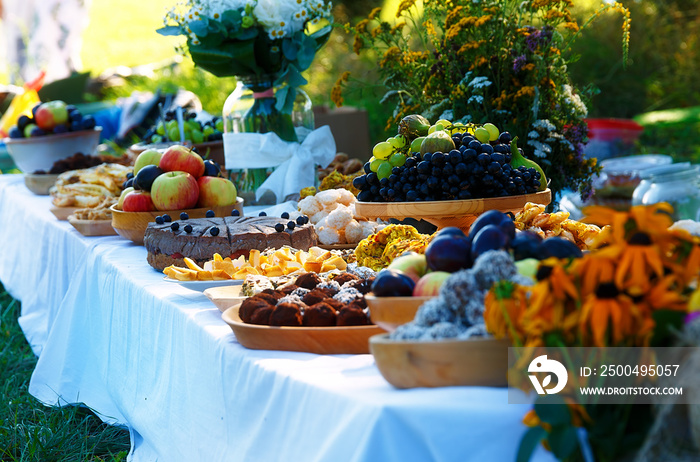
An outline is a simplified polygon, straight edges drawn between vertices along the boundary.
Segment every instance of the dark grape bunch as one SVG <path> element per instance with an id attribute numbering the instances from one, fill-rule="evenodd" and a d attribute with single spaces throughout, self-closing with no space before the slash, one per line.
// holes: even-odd
<path id="1" fill-rule="evenodd" d="M 536 169 L 523 166 L 515 168 L 511 166 L 511 135 L 507 132 L 502 132 L 496 141 L 482 143 L 469 133 L 455 133 L 452 137 L 456 148 L 447 153 L 437 152 L 421 154 L 417 152 L 410 153 L 403 165 L 393 167 L 389 176 L 380 180 L 376 173 L 371 171 L 369 162 L 364 165 L 365 174 L 355 178 L 352 185 L 361 190 L 357 197 L 361 202 L 404 202 L 477 199 L 529 194 L 537 192 L 540 185 L 540 174 Z"/>
<path id="2" fill-rule="evenodd" d="M 206 142 L 222 140 L 223 134 L 223 119 L 220 117 L 215 117 L 203 124 L 196 120 L 197 114 L 183 109 L 184 131 L 185 139 L 195 144 Z M 173 141 L 180 141 L 180 131 L 179 129 L 176 110 L 170 110 L 164 113 L 164 120 L 160 120 L 157 124 L 149 129 L 142 139 L 151 143 L 160 143 L 168 140 Z"/>

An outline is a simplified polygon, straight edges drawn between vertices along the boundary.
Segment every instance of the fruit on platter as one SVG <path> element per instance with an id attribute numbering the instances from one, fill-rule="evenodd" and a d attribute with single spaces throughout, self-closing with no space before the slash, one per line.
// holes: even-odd
<path id="1" fill-rule="evenodd" d="M 410 252 L 396 258 L 389 264 L 388 269 L 397 270 L 408 276 L 417 283 L 426 273 L 428 270 L 427 261 L 425 255 L 419 254 L 415 252 Z"/>
<path id="2" fill-rule="evenodd" d="M 140 170 L 133 179 L 133 185 L 134 189 L 146 191 L 150 192 L 153 183 L 157 177 L 164 173 L 162 169 L 156 165 L 147 165 Z"/>
<path id="3" fill-rule="evenodd" d="M 205 170 L 204 162 L 201 156 L 188 147 L 181 145 L 173 145 L 166 150 L 161 157 L 158 166 L 165 172 L 183 171 L 191 174 L 196 179 L 203 175 Z"/>
<path id="4" fill-rule="evenodd" d="M 133 190 L 125 195 L 124 199 L 122 202 L 122 209 L 127 212 L 146 212 L 155 210 L 154 204 L 150 193 L 145 191 L 139 191 Z"/>
<path id="5" fill-rule="evenodd" d="M 117 203 L 117 208 L 121 210 L 123 210 L 123 205 L 125 197 L 131 192 L 134 191 L 134 187 L 127 187 L 121 193 Z"/>
<path id="6" fill-rule="evenodd" d="M 56 99 L 55 101 L 43 102 L 37 104 L 32 110 L 32 117 L 25 115 L 19 117 L 16 125 L 12 126 L 8 131 L 9 137 L 15 139 L 24 138 L 28 138 L 86 130 L 93 130 L 96 126 L 96 122 L 93 116 L 89 115 L 83 115 L 74 105 L 68 105 L 64 102 Z"/>
<path id="7" fill-rule="evenodd" d="M 411 278 L 399 271 L 388 269 L 384 269 L 377 274 L 371 288 L 375 296 L 382 297 L 405 296 L 412 296 L 415 283 Z"/>
<path id="8" fill-rule="evenodd" d="M 168 171 L 157 177 L 153 182 L 151 189 L 151 196 L 155 209 L 163 211 L 194 208 L 197 203 L 199 196 L 199 187 L 197 181 L 193 175 L 184 171 Z"/>
<path id="9" fill-rule="evenodd" d="M 516 262 L 529 260 L 521 265 L 523 275 L 531 276 L 533 264 L 536 270 L 538 261 L 551 257 L 563 259 L 582 257 L 582 252 L 572 241 L 559 237 L 543 238 L 536 233 L 527 231 L 516 231 L 511 215 L 492 210 L 481 215 L 474 223 L 467 236 L 458 228 L 452 227 L 443 228 L 434 235 L 422 254 L 415 252 L 407 253 L 396 258 L 377 277 L 377 293 L 374 284 L 372 288 L 375 296 L 403 296 L 407 291 L 408 279 L 414 284 L 412 296 L 436 296 L 445 282 L 451 274 L 472 268 L 479 257 L 490 251 L 503 250 L 509 252 Z"/>
<path id="10" fill-rule="evenodd" d="M 221 177 L 211 176 L 202 176 L 197 180 L 199 192 L 197 207 L 212 207 L 229 205 L 235 202 L 237 197 L 237 190 L 234 184 L 227 179 Z"/>
<path id="11" fill-rule="evenodd" d="M 221 176 L 221 169 L 217 163 L 211 160 L 203 161 L 199 155 L 186 146 L 174 145 L 162 152 L 157 150 L 145 150 L 137 157 L 134 172 L 127 173 L 123 185 L 124 189 L 148 192 L 154 208 L 149 210 L 176 210 L 192 208 L 196 206 L 203 207 L 229 206 L 237 201 L 237 190 L 231 181 Z M 124 208 L 125 195 L 117 205 L 117 209 L 132 211 Z"/>
<path id="12" fill-rule="evenodd" d="M 359 190 L 358 200 L 362 202 L 403 202 L 476 199 L 530 194 L 546 189 L 546 179 L 541 169 L 535 162 L 524 158 L 508 131 L 501 133 L 494 124 L 488 123 L 481 126 L 458 124 L 443 119 L 428 128 L 428 134 L 410 138 L 416 131 L 408 132 L 400 127 L 398 135 L 374 146 L 373 155 L 363 168 L 365 173 L 353 179 L 353 186 Z M 422 125 L 415 121 L 413 125 Z"/>
<path id="13" fill-rule="evenodd" d="M 134 167 L 133 174 L 137 175 L 140 170 L 144 167 L 148 165 L 153 165 L 158 166 L 163 153 L 155 149 L 146 149 L 139 154 L 136 159 L 134 163 Z"/>
<path id="14" fill-rule="evenodd" d="M 426 274 L 418 280 L 413 291 L 413 296 L 437 296 L 444 282 L 450 277 L 451 273 L 443 271 L 434 271 Z"/>
<path id="15" fill-rule="evenodd" d="M 184 108 L 178 108 L 182 113 L 184 140 L 181 140 L 180 128 L 178 124 L 177 109 L 173 109 L 164 113 L 164 120 L 160 120 L 145 133 L 142 139 L 148 143 L 160 143 L 168 141 L 174 141 L 178 142 L 189 141 L 194 144 L 216 141 L 221 141 L 224 129 L 223 124 L 223 118 L 216 116 L 204 122 L 197 121 L 197 113 L 189 111 Z"/>

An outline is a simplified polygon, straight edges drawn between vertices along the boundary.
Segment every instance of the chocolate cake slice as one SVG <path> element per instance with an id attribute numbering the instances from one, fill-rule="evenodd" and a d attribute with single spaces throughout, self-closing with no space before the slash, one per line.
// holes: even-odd
<path id="1" fill-rule="evenodd" d="M 149 223 L 144 236 L 144 245 L 148 252 L 147 260 L 151 266 L 160 271 L 169 265 L 185 266 L 184 257 L 189 257 L 201 266 L 217 253 L 224 257 L 236 258 L 241 255 L 247 256 L 251 249 L 263 251 L 269 248 L 280 248 L 287 245 L 304 251 L 317 244 L 317 237 L 312 224 L 296 225 L 292 230 L 288 225 L 288 219 L 265 217 L 218 217 L 178 220 L 164 224 Z"/>

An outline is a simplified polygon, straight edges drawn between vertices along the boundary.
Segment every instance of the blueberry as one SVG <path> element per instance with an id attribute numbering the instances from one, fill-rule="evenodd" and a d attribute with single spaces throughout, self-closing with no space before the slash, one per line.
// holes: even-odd
<path id="1" fill-rule="evenodd" d="M 297 217 L 296 222 L 300 226 L 305 224 L 305 221 L 302 216 L 298 216 L 300 217 Z"/>
<path id="2" fill-rule="evenodd" d="M 266 212 L 263 211 L 259 213 L 259 217 L 263 217 L 267 216 Z"/>
<path id="3" fill-rule="evenodd" d="M 162 217 L 164 222 L 171 222 L 172 220 L 172 218 L 167 214 L 163 214 Z"/>
<path id="4" fill-rule="evenodd" d="M 181 212 L 180 215 L 180 219 L 183 220 L 187 220 L 189 217 L 187 213 L 185 212 Z"/>
<path id="5" fill-rule="evenodd" d="M 220 231 L 218 227 L 212 227 L 210 230 L 210 234 L 213 236 L 217 236 L 218 235 Z"/>
<path id="6" fill-rule="evenodd" d="M 232 216 L 236 217 L 241 215 L 240 214 L 239 210 L 235 209 L 233 211 L 232 209 L 231 216 Z"/>
<path id="7" fill-rule="evenodd" d="M 284 224 L 280 223 L 279 223 L 275 225 L 275 230 L 278 232 L 283 232 L 285 228 Z"/>
<path id="8" fill-rule="evenodd" d="M 288 212 L 284 212 L 281 214 L 281 218 L 284 219 L 289 219 L 290 216 Z"/>
<path id="9" fill-rule="evenodd" d="M 174 231 L 178 231 L 179 227 L 179 223 L 175 222 L 171 224 L 171 230 Z"/>
<path id="10" fill-rule="evenodd" d="M 155 218 L 155 222 L 158 224 L 164 224 L 164 220 L 162 216 L 158 216 Z"/>
<path id="11" fill-rule="evenodd" d="M 308 216 L 303 216 L 304 224 L 308 224 L 310 220 Z"/>
<path id="12" fill-rule="evenodd" d="M 293 221 L 289 221 L 287 224 L 287 228 L 289 228 L 291 230 L 295 229 L 296 225 L 297 224 Z"/>
<path id="13" fill-rule="evenodd" d="M 206 214 L 204 215 L 208 218 L 216 217 L 215 216 L 215 212 L 212 210 L 207 210 Z"/>
<path id="14" fill-rule="evenodd" d="M 189 224 L 188 224 L 183 227 L 185 228 L 183 228 L 186 233 L 191 233 L 193 229 L 191 225 Z"/>

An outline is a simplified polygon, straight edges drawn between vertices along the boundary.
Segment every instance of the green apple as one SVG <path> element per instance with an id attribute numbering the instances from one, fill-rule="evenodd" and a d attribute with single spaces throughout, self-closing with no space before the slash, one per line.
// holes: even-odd
<path id="1" fill-rule="evenodd" d="M 134 187 L 128 187 L 123 190 L 119 198 L 117 205 L 117 209 L 123 210 L 123 205 L 124 199 L 129 192 L 134 191 Z"/>
<path id="2" fill-rule="evenodd" d="M 153 149 L 146 149 L 138 155 L 135 161 L 133 174 L 136 175 L 140 169 L 148 165 L 154 165 L 158 166 L 162 155 L 160 151 Z"/>

